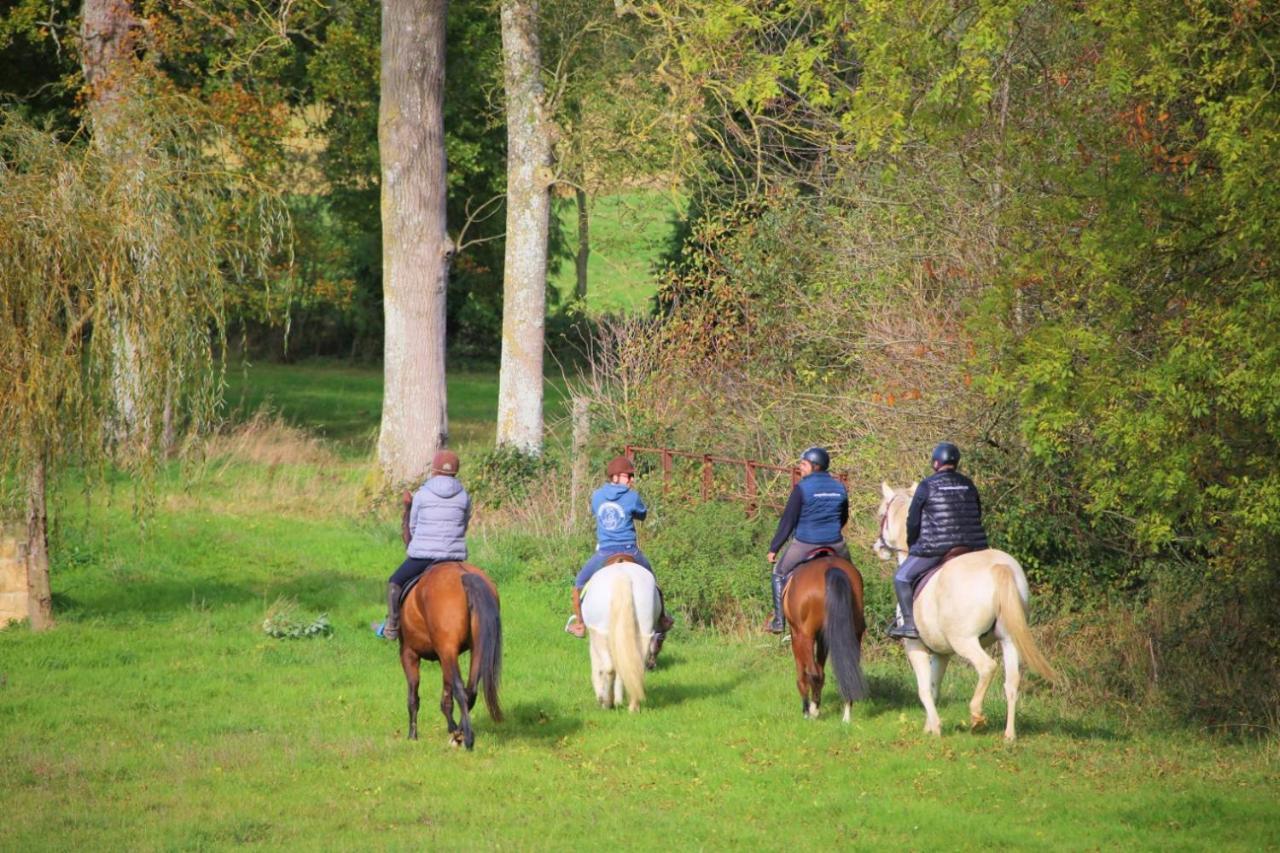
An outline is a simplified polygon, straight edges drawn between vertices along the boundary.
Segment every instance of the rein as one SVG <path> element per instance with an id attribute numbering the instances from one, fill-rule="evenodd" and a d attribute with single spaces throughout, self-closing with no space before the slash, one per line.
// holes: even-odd
<path id="1" fill-rule="evenodd" d="M 888 551 L 895 555 L 904 553 L 908 553 L 906 549 L 902 549 L 890 544 L 885 537 L 885 532 L 889 513 L 894 501 L 898 500 L 899 495 L 896 495 L 889 500 L 885 507 L 885 511 L 880 515 L 879 533 L 874 547 Z"/>

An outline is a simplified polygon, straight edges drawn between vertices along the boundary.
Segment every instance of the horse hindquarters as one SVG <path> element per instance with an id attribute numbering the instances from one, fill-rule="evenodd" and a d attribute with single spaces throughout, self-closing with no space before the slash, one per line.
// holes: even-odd
<path id="1" fill-rule="evenodd" d="M 628 696 L 630 710 L 635 711 L 644 698 L 644 653 L 641 647 L 641 639 L 631 578 L 625 572 L 614 580 L 610 602 L 609 627 L 607 638 L 607 646 L 614 670 Z"/>

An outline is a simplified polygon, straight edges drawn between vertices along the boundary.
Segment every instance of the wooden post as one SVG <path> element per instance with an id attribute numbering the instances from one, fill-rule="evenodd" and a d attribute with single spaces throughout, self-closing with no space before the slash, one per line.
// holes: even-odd
<path id="1" fill-rule="evenodd" d="M 747 513 L 748 517 L 753 517 L 757 510 L 756 500 L 757 488 L 755 469 L 754 464 L 750 461 L 746 461 L 745 466 L 747 505 Z"/>
<path id="2" fill-rule="evenodd" d="M 703 456 L 702 485 L 702 499 L 704 502 L 709 501 L 712 483 L 713 475 L 711 456 L 708 454 Z"/>
<path id="3" fill-rule="evenodd" d="M 11 621 L 21 621 L 29 618 L 29 602 L 25 534 L 25 527 L 21 527 L 21 534 L 17 525 L 0 526 L 0 628 L 5 628 Z"/>
<path id="4" fill-rule="evenodd" d="M 662 477 L 662 489 L 664 497 L 667 495 L 672 468 L 672 456 L 669 449 L 664 448 L 661 453 Z"/>
<path id="5" fill-rule="evenodd" d="M 589 472 L 588 465 L 587 446 L 590 434 L 589 403 L 585 397 L 574 397 L 572 403 L 572 452 L 571 491 L 569 513 L 569 526 L 572 531 L 577 525 L 579 507 Z"/>

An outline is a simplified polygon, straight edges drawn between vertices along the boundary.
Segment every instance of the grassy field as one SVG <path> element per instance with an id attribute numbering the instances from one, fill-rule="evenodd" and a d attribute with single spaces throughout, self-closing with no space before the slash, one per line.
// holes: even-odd
<path id="1" fill-rule="evenodd" d="M 665 249 L 675 228 L 675 218 L 683 213 L 668 194 L 654 190 L 639 190 L 592 199 L 589 203 L 591 251 L 588 260 L 587 311 L 591 313 L 645 311 L 655 291 L 652 263 Z M 567 240 L 569 253 L 577 252 L 577 208 L 571 200 L 556 203 L 556 214 Z M 573 259 L 569 256 L 549 278 L 563 302 L 571 299 L 574 293 L 576 274 Z"/>
<path id="2" fill-rule="evenodd" d="M 449 749 L 438 710 L 438 668 L 425 667 L 420 742 L 407 742 L 403 680 L 393 646 L 370 635 L 385 579 L 402 556 L 391 508 L 368 507 L 359 495 L 379 403 L 376 374 L 342 369 L 258 367 L 238 389 L 246 401 L 271 399 L 289 422 L 324 433 L 324 443 L 281 427 L 241 442 L 223 440 L 206 463 L 169 472 L 143 534 L 123 498 L 65 502 L 54 539 L 57 629 L 35 637 L 21 627 L 0 633 L 0 850 L 283 848 L 319 849 L 630 848 L 819 848 L 1263 849 L 1280 847 L 1280 758 L 1274 741 L 1235 745 L 1147 719 L 1139 708 L 1074 707 L 1033 679 L 1020 708 L 1020 741 L 1006 746 L 998 724 L 975 734 L 963 728 L 973 672 L 953 666 L 943 695 L 944 738 L 926 738 L 907 665 L 896 649 L 873 643 L 866 654 L 873 698 L 841 726 L 830 681 L 822 720 L 802 720 L 789 649 L 769 637 L 674 631 L 640 714 L 600 711 L 590 691 L 586 644 L 563 634 L 567 578 L 585 555 L 485 522 L 472 539 L 473 560 L 489 569 L 501 588 L 506 650 L 502 697 L 509 719 L 497 726 L 478 708 L 475 752 Z M 451 420 L 481 436 L 496 393 L 491 377 L 473 376 L 451 383 Z M 305 619 L 327 612 L 334 631 L 328 638 L 281 640 L 263 634 L 262 620 L 282 602 L 291 602 Z M 258 449 L 271 442 L 293 449 L 287 461 L 263 461 Z M 1004 715 L 999 681 L 986 706 L 994 722 Z M 566 583 L 536 582 L 562 565 Z"/>

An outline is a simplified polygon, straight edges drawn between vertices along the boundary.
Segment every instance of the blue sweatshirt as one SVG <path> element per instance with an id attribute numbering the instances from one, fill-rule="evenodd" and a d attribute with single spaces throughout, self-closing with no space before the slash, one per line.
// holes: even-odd
<path id="1" fill-rule="evenodd" d="M 606 483 L 596 490 L 591 497 L 591 509 L 596 520 L 598 549 L 632 545 L 636 545 L 637 539 L 634 519 L 644 520 L 647 514 L 647 507 L 637 492 L 622 484 Z"/>

